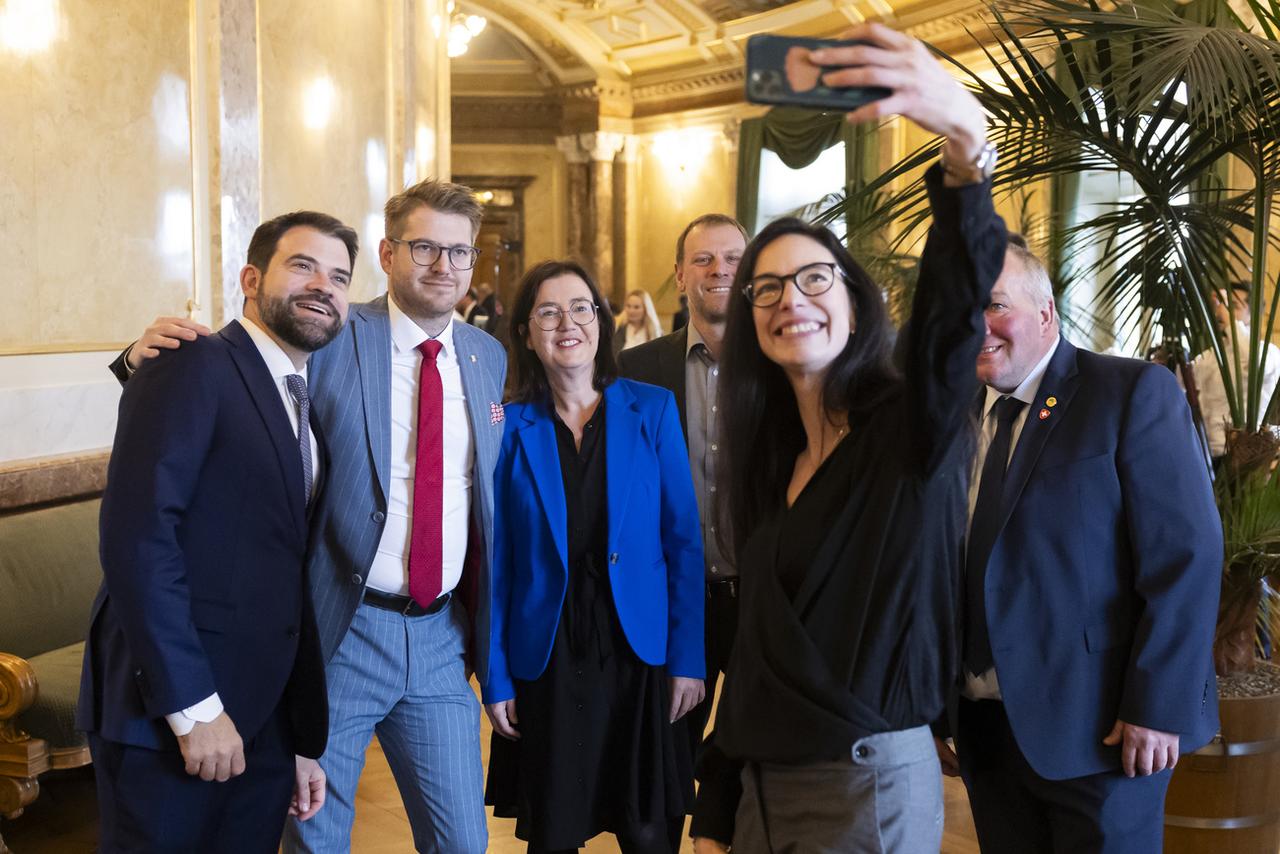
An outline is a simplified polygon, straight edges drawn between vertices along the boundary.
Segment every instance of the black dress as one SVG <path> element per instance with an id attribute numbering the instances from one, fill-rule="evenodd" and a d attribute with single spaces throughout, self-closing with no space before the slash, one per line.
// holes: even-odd
<path id="1" fill-rule="evenodd" d="M 538 680 L 515 680 L 518 742 L 493 734 L 485 803 L 494 806 L 494 816 L 516 818 L 516 835 L 538 850 L 575 849 L 603 831 L 633 838 L 641 826 L 659 824 L 663 829 L 655 850 L 667 851 L 665 826 L 670 821 L 681 821 L 693 804 L 692 764 L 682 722 L 668 723 L 669 692 L 664 668 L 645 664 L 634 654 L 622 630 L 613 603 L 606 561 L 608 524 L 605 449 L 605 409 L 603 400 L 584 428 L 581 448 L 576 448 L 571 430 L 555 416 L 555 431 L 566 500 L 568 584 L 548 665 Z"/>
<path id="2" fill-rule="evenodd" d="M 968 467 L 972 446 L 971 415 L 979 388 L 974 365 L 983 337 L 983 312 L 1004 260 L 1007 233 L 992 207 L 988 184 L 944 189 L 939 168 L 927 174 L 934 219 L 923 256 L 907 344 L 905 380 L 882 388 L 872 403 L 849 413 L 849 433 L 820 467 L 789 509 L 779 495 L 776 510 L 749 538 L 740 558 L 740 626 L 718 708 L 714 744 L 703 764 L 693 833 L 731 840 L 740 762 L 809 763 L 846 757 L 854 741 L 867 735 L 913 728 L 940 719 L 958 671 L 961 562 L 967 504 Z"/>

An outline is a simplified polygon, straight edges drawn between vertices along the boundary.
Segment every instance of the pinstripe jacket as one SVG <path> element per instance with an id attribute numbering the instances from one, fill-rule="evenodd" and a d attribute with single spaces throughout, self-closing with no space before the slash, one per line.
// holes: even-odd
<path id="1" fill-rule="evenodd" d="M 319 505 L 312 512 L 308 570 L 323 657 L 327 663 L 345 635 L 360 601 L 386 520 L 390 453 L 390 415 L 391 339 L 386 296 L 352 307 L 347 325 L 331 344 L 310 356 L 309 375 L 314 418 L 318 419 L 331 453 Z M 483 682 L 488 659 L 490 581 L 493 521 L 493 475 L 504 430 L 500 412 L 506 372 L 506 357 L 502 345 L 486 333 L 465 323 L 454 323 L 453 332 L 475 449 L 472 483 L 472 524 L 466 564 L 458 592 L 472 614 L 472 663 Z"/>

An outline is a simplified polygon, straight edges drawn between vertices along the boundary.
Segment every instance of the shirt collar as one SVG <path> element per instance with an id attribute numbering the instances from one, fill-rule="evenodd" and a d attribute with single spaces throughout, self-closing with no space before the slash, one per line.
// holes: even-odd
<path id="1" fill-rule="evenodd" d="M 1061 339 L 1060 335 L 1055 335 L 1054 343 L 1018 387 L 1008 395 L 1026 404 L 1032 404 L 1037 394 L 1047 368 L 1054 354 L 1060 345 Z M 999 399 L 1005 395 L 997 389 L 987 386 L 983 412 L 984 419 L 990 413 L 991 409 Z"/>
<path id="2" fill-rule="evenodd" d="M 694 353 L 696 347 L 701 347 L 701 353 L 712 362 L 716 361 L 711 355 L 710 348 L 706 345 L 705 340 L 691 320 L 686 326 L 687 330 L 686 361 L 690 354 Z"/>
<path id="3" fill-rule="evenodd" d="M 411 353 L 422 343 L 431 337 L 399 307 L 388 291 L 388 310 L 391 336 L 395 349 L 402 354 Z M 454 319 L 451 315 L 446 325 L 435 338 L 442 346 L 439 360 L 452 359 Z"/>
<path id="4" fill-rule="evenodd" d="M 297 369 L 290 358 L 260 325 L 246 316 L 242 320 L 242 326 L 253 342 L 264 361 L 272 378 L 278 380 L 289 375 L 297 374 L 307 379 L 307 367 L 305 363 L 301 370 Z"/>

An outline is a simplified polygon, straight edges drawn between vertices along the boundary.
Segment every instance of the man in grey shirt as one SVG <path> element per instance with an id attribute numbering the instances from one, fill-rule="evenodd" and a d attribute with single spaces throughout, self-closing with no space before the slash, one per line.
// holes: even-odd
<path id="1" fill-rule="evenodd" d="M 687 297 L 690 323 L 675 332 L 621 353 L 617 364 L 623 376 L 668 388 L 675 396 L 686 437 L 702 526 L 706 568 L 706 698 L 686 716 L 695 758 L 712 708 L 717 678 L 727 665 L 737 625 L 737 572 L 731 556 L 721 552 L 720 542 L 729 543 L 728 531 L 720 532 L 716 476 L 720 450 L 718 415 L 719 357 L 736 270 L 746 244 L 746 232 L 735 219 L 715 213 L 698 217 L 683 230 L 676 243 L 675 278 L 680 292 Z"/>

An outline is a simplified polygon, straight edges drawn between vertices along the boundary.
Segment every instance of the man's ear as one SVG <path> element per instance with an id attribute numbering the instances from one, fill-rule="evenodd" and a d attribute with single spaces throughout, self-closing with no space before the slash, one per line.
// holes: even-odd
<path id="1" fill-rule="evenodd" d="M 247 300 L 256 299 L 261 285 L 262 273 L 253 264 L 248 264 L 241 269 L 239 277 L 241 288 Z"/>
<path id="2" fill-rule="evenodd" d="M 388 239 L 384 238 L 380 241 L 379 248 L 379 257 L 380 265 L 384 273 L 390 276 L 392 265 L 392 255 L 394 251 L 394 245 Z"/>
<path id="3" fill-rule="evenodd" d="M 678 293 L 682 294 L 686 294 L 686 286 L 683 280 L 683 268 L 681 264 L 678 263 L 674 265 L 674 278 Z"/>
<path id="4" fill-rule="evenodd" d="M 1040 325 L 1043 333 L 1046 334 L 1055 329 L 1057 325 L 1056 304 L 1054 300 L 1050 299 L 1046 305 L 1040 311 Z"/>

